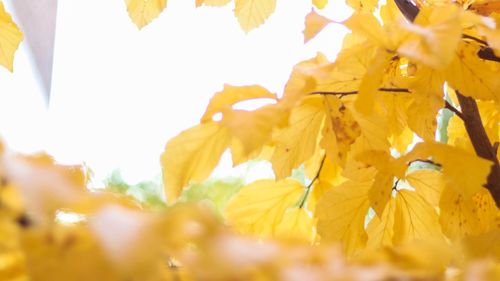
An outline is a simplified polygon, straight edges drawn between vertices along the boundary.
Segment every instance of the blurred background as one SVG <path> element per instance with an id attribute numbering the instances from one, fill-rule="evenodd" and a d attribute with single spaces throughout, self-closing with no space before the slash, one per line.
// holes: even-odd
<path id="1" fill-rule="evenodd" d="M 311 0 L 278 1 L 276 11 L 263 26 L 246 34 L 239 26 L 233 14 L 233 3 L 223 8 L 195 7 L 194 0 L 170 0 L 166 10 L 152 23 L 139 31 L 128 17 L 124 1 L 80 0 L 63 1 L 49 0 L 3 0 L 5 7 L 25 34 L 25 38 L 16 54 L 13 74 L 0 68 L 0 134 L 12 149 L 27 153 L 46 151 L 62 163 L 73 164 L 85 163 L 92 170 L 97 181 L 108 179 L 117 170 L 126 182 L 135 183 L 159 177 L 161 173 L 159 157 L 167 141 L 185 129 L 197 124 L 211 96 L 222 89 L 224 83 L 239 85 L 258 84 L 280 94 L 295 63 L 314 56 L 319 50 L 334 60 L 347 29 L 339 25 L 330 25 L 317 37 L 304 46 L 303 39 L 304 17 L 312 9 Z M 341 1 L 330 1 L 329 7 L 319 12 L 335 20 L 345 20 L 351 12 Z M 230 162 L 226 156 L 215 173 L 224 175 L 233 173 Z M 270 173 L 264 166 L 259 173 Z"/>

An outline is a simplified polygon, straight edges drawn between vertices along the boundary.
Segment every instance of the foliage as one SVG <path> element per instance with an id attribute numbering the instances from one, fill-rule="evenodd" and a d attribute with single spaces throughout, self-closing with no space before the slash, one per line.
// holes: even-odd
<path id="1" fill-rule="evenodd" d="M 346 21 L 338 23 L 319 13 L 328 1 L 312 1 L 315 7 L 305 19 L 304 41 L 311 40 L 330 24 L 343 24 L 352 31 L 344 40 L 342 49 L 333 63 L 322 54 L 296 65 L 282 93 L 275 94 L 259 86 L 225 86 L 211 100 L 198 125 L 183 132 L 168 142 L 161 157 L 164 187 L 169 207 L 153 212 L 128 196 L 110 191 L 129 189 L 116 175 L 108 183 L 112 188 L 90 191 L 86 188 L 86 176 L 81 168 L 60 166 L 47 155 L 18 155 L 6 149 L 1 150 L 0 275 L 5 280 L 384 280 L 500 280 L 500 249 L 497 244 L 500 233 L 500 166 L 498 162 L 500 91 L 500 6 L 498 0 L 476 1 L 389 1 L 384 5 L 372 0 L 348 1 L 354 12 Z M 231 151 L 234 166 L 258 157 L 270 161 L 277 179 L 258 180 L 241 187 L 236 183 L 202 182 L 208 177 L 226 149 Z M 244 31 L 248 31 L 262 24 L 274 12 L 276 1 L 234 0 L 235 14 Z M 151 22 L 166 7 L 166 0 L 125 0 L 130 16 L 139 28 Z M 261 98 L 271 99 L 270 103 L 252 111 L 234 109 L 233 105 L 241 101 Z M 438 127 L 437 116 L 445 109 L 453 113 L 447 128 L 447 138 L 436 138 Z M 204 204 L 186 204 L 185 201 L 209 197 L 230 227 L 224 226 Z M 73 224 L 54 219 L 60 211 L 82 214 L 85 219 Z M 195 1 L 197 6 L 222 6 L 232 2 L 224 0 Z M 290 177 L 297 168 L 302 169 L 308 180 L 303 182 Z M 12 28 L 9 15 L 1 20 Z M 7 61 L 12 60 L 12 52 L 4 53 Z"/>

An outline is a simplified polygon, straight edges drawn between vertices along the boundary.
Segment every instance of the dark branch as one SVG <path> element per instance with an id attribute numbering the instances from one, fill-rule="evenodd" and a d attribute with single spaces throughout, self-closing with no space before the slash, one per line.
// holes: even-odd
<path id="1" fill-rule="evenodd" d="M 405 17 L 407 19 L 411 22 L 413 22 L 417 16 L 419 12 L 419 8 L 414 5 L 411 1 L 407 0 L 395 0 L 395 2 L 399 9 Z"/>
<path id="2" fill-rule="evenodd" d="M 408 164 L 408 166 L 416 162 L 419 162 L 431 164 L 438 167 L 441 167 L 441 164 L 431 161 L 433 160 L 423 159 L 417 159 L 410 161 Z"/>
<path id="3" fill-rule="evenodd" d="M 458 91 L 456 91 L 457 97 L 461 107 L 464 125 L 475 151 L 478 156 L 493 162 L 490 172 L 487 179 L 486 187 L 491 193 L 498 207 L 500 207 L 500 165 L 496 155 L 496 150 L 494 145 L 490 141 L 487 134 L 481 119 L 478 107 L 476 102 L 473 98 L 464 96 Z"/>
<path id="4" fill-rule="evenodd" d="M 324 91 L 318 91 L 310 93 L 310 95 L 333 95 L 343 97 L 343 96 L 354 95 L 358 94 L 358 91 L 335 92 Z M 379 88 L 378 91 L 385 92 L 395 92 L 410 93 L 410 90 L 405 88 Z"/>
<path id="5" fill-rule="evenodd" d="M 500 62 L 500 57 L 496 56 L 493 50 L 489 47 L 482 47 L 478 52 L 477 54 L 479 58 L 486 60 L 494 61 L 496 62 Z"/>
<path id="6" fill-rule="evenodd" d="M 448 109 L 454 113 L 460 118 L 463 120 L 464 119 L 461 112 L 452 105 L 447 101 L 445 101 L 445 108 Z"/>
<path id="7" fill-rule="evenodd" d="M 480 39 L 473 36 L 467 35 L 468 34 L 464 34 L 463 33 L 462 38 L 467 39 L 469 39 L 476 42 L 486 46 L 488 46 L 488 43 L 485 41 Z"/>

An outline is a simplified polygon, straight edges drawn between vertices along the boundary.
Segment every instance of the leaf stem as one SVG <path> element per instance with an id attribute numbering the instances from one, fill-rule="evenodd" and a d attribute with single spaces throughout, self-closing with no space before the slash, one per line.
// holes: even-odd
<path id="1" fill-rule="evenodd" d="M 324 164 L 326 157 L 326 152 L 320 164 L 320 166 L 315 176 L 306 188 L 306 192 L 303 197 L 299 205 L 299 208 L 303 208 L 308 197 L 312 186 L 317 179 L 318 179 Z"/>

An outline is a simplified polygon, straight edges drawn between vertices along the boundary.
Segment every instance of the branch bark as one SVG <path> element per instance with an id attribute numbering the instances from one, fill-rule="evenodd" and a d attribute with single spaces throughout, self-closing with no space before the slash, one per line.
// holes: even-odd
<path id="1" fill-rule="evenodd" d="M 485 187 L 489 190 L 497 205 L 500 209 L 500 167 L 499 162 L 496 156 L 496 150 L 490 141 L 487 135 L 480 116 L 476 101 L 472 98 L 463 95 L 457 91 L 457 95 L 461 109 L 461 117 L 463 121 L 470 140 L 473 146 L 475 151 L 478 156 L 493 162 Z M 409 21 L 413 22 L 419 12 L 419 8 L 417 7 L 408 0 L 394 0 L 402 13 Z M 491 56 L 488 52 L 489 47 L 484 47 L 478 54 L 478 58 L 500 62 L 497 56 Z"/>
<path id="2" fill-rule="evenodd" d="M 476 101 L 472 98 L 463 95 L 457 91 L 457 97 L 462 110 L 462 118 L 465 127 L 475 151 L 477 155 L 485 159 L 492 161 L 493 163 L 490 173 L 487 179 L 486 187 L 490 192 L 495 200 L 497 207 L 500 207 L 500 165 L 496 155 L 496 151 L 494 145 L 490 142 L 480 116 Z"/>

